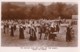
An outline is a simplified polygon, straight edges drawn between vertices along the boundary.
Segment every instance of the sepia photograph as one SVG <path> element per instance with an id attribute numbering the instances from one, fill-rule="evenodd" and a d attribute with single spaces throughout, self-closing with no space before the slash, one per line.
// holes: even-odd
<path id="1" fill-rule="evenodd" d="M 78 47 L 78 3 L 74 2 L 1 2 L 1 47 L 19 47 L 23 46 L 24 48 L 24 46 L 29 47 Z"/>

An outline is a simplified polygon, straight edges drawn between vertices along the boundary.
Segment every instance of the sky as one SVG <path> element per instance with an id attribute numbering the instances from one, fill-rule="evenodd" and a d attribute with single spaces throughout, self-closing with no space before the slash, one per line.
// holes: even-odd
<path id="1" fill-rule="evenodd" d="M 51 4 L 54 3 L 54 2 L 12 2 L 13 4 L 17 4 L 17 5 L 25 5 L 26 4 L 26 5 L 37 5 L 37 4 L 42 4 L 46 6 L 50 5 Z M 62 3 L 71 4 L 73 5 L 73 4 L 78 4 L 76 2 L 62 2 Z M 56 3 L 56 2 L 55 2 Z"/>
<path id="2" fill-rule="evenodd" d="M 30 4 L 35 5 L 40 3 L 46 5 L 50 5 L 51 3 L 55 3 L 53 2 L 26 2 L 26 4 Z M 63 3 L 70 4 L 78 4 L 76 2 L 72 3 L 74 2 L 65 2 Z"/>

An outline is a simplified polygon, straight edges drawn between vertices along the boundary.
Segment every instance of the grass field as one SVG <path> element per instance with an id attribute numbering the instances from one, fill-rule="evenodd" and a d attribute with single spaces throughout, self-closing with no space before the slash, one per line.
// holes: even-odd
<path id="1" fill-rule="evenodd" d="M 76 47 L 77 45 L 77 38 L 78 40 L 77 36 L 78 38 L 77 31 L 77 26 L 76 25 L 72 26 L 74 27 L 74 37 L 72 41 L 73 42 L 66 42 L 66 40 L 65 36 L 66 38 L 65 27 L 60 27 L 59 35 L 58 33 L 55 41 L 51 40 L 44 40 L 43 36 L 44 38 L 44 34 L 43 33 L 42 38 L 43 39 L 39 40 L 39 34 L 36 33 L 37 37 L 37 40 L 35 41 L 29 41 L 29 36 L 30 36 L 27 32 L 28 29 L 26 28 L 25 32 L 26 31 L 24 34 L 25 34 L 25 39 L 19 39 L 19 35 L 18 28 L 15 32 L 15 36 L 13 37 L 10 36 L 10 29 L 5 31 L 9 32 L 4 34 L 3 32 L 3 28 L 1 31 L 2 31 L 1 34 L 1 46 L 6 47 L 4 46 L 10 47 L 14 47 L 27 46 L 27 47 L 30 46 L 30 47 L 33 46 L 40 46 L 38 47 L 44 46 L 51 47 L 49 46 L 54 47 Z"/>

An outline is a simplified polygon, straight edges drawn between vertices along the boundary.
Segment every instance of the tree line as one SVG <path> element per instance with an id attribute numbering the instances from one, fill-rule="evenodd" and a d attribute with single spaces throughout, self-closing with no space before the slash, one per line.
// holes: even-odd
<path id="1" fill-rule="evenodd" d="M 2 18 L 3 20 L 8 19 L 58 19 L 60 15 L 61 18 L 70 19 L 72 18 L 72 15 L 77 15 L 78 13 L 78 5 L 77 4 L 73 4 L 59 3 L 61 2 L 55 3 L 51 3 L 50 5 L 46 6 L 40 3 L 36 5 L 29 5 L 25 4 L 22 6 L 17 5 L 15 4 L 11 4 L 11 2 L 6 2 L 8 3 L 2 3 L 2 12 L 1 10 Z"/>

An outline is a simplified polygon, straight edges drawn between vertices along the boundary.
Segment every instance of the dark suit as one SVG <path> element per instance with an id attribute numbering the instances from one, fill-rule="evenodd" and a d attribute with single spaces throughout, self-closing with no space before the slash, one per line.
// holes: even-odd
<path id="1" fill-rule="evenodd" d="M 34 41 L 37 39 L 35 29 L 34 29 L 30 27 L 30 28 L 29 32 L 30 36 L 29 40 Z"/>
<path id="2" fill-rule="evenodd" d="M 56 27 L 56 31 L 60 32 L 59 31 L 59 27 L 57 23 Z"/>
<path id="3" fill-rule="evenodd" d="M 6 25 L 4 25 L 4 32 L 5 34 Z"/>
<path id="4" fill-rule="evenodd" d="M 16 30 L 16 25 L 14 25 L 14 30 Z"/>
<path id="5" fill-rule="evenodd" d="M 11 26 L 11 35 L 13 38 L 14 34 L 14 28 L 15 27 Z"/>
<path id="6" fill-rule="evenodd" d="M 71 30 L 68 26 L 67 28 L 66 37 L 66 41 L 68 42 L 72 40 L 71 34 Z"/>
<path id="7" fill-rule="evenodd" d="M 24 30 L 22 26 L 22 28 L 20 27 L 19 31 L 20 33 L 19 37 L 20 39 L 24 39 Z"/>

